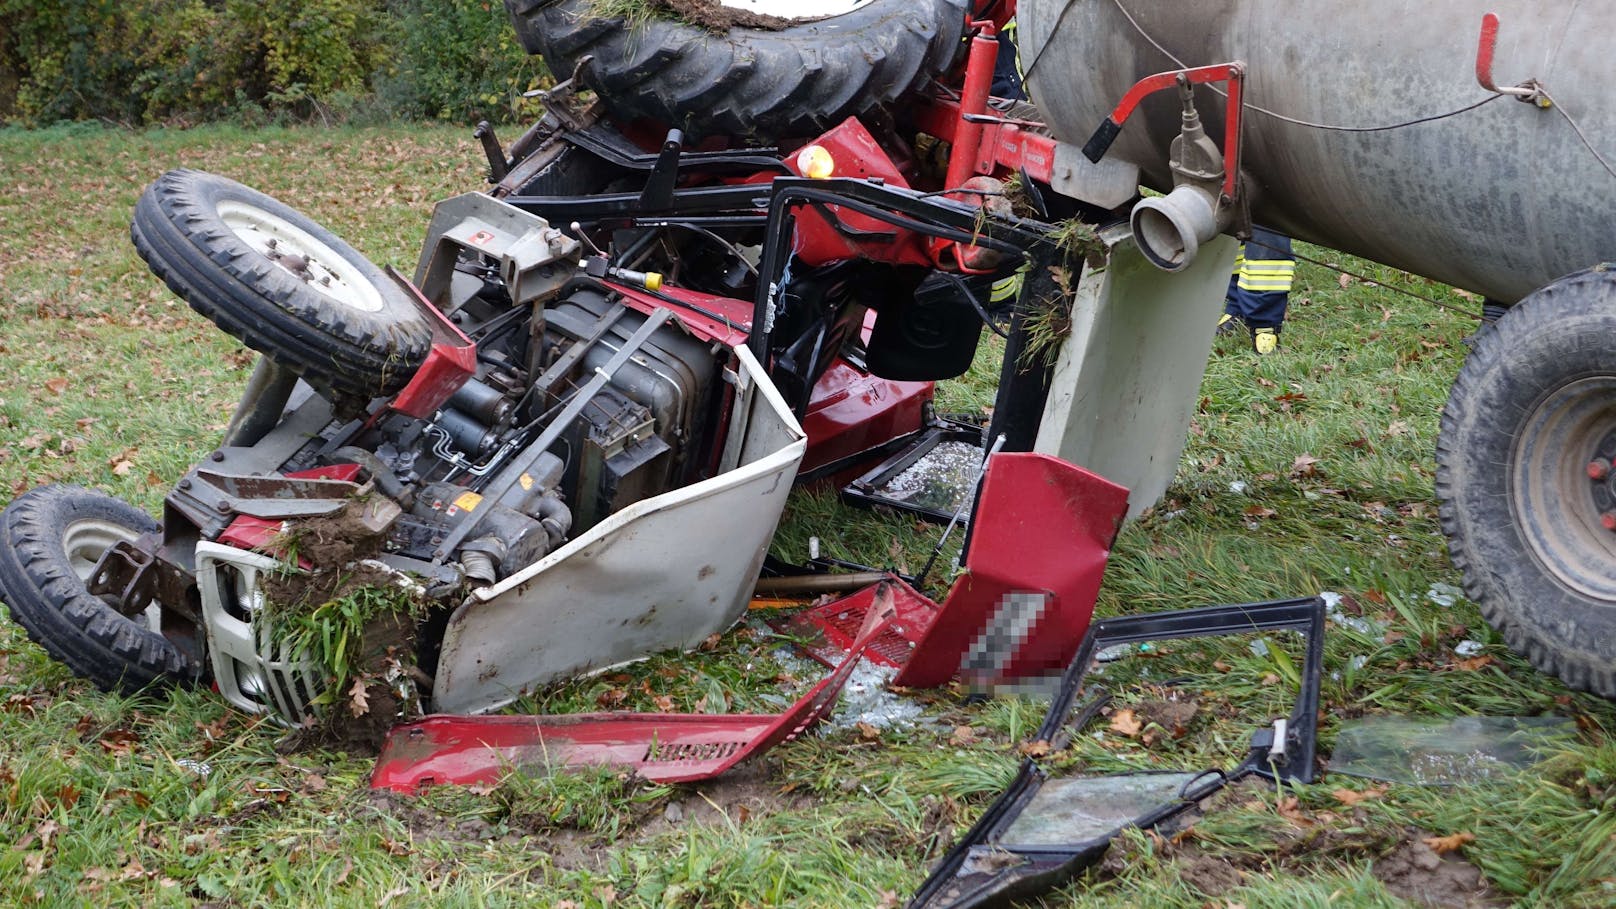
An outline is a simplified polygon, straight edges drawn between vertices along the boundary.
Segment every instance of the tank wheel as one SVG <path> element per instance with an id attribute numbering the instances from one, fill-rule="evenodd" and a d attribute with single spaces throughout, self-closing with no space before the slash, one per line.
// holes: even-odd
<path id="1" fill-rule="evenodd" d="M 148 187 L 137 202 L 130 232 L 138 253 L 170 288 L 219 328 L 325 391 L 364 400 L 401 389 L 425 359 L 432 341 L 432 326 L 403 289 L 345 242 L 307 217 L 272 198 L 226 178 L 194 170 L 169 171 Z"/>
<path id="2" fill-rule="evenodd" d="M 1455 383 L 1441 420 L 1436 485 L 1442 525 L 1454 564 L 1463 574 L 1466 593 L 1509 644 L 1538 667 L 1576 688 L 1616 698 L 1616 278 L 1616 274 L 1603 265 L 1562 278 L 1533 293 L 1502 316 L 1492 330 L 1480 334 Z"/>
<path id="3" fill-rule="evenodd" d="M 827 0 L 783 0 L 747 5 L 745 9 L 791 18 L 779 29 L 733 27 L 722 33 L 676 21 L 658 18 L 631 28 L 622 18 L 594 15 L 595 0 L 506 0 L 519 39 L 528 52 L 542 55 L 553 73 L 569 74 L 586 55 L 594 58 L 582 73 L 618 115 L 650 118 L 696 135 L 719 134 L 773 138 L 814 135 L 876 106 L 890 105 L 949 67 L 959 53 L 969 0 Z"/>
<path id="4" fill-rule="evenodd" d="M 160 608 L 153 604 L 140 619 L 130 618 L 87 590 L 86 583 L 104 552 L 118 542 L 131 540 L 158 527 L 150 517 L 128 504 L 99 492 L 75 486 L 50 485 L 34 489 L 13 500 L 0 516 L 0 591 L 14 620 L 26 629 L 30 638 L 79 676 L 105 690 L 133 694 L 154 685 L 191 684 L 200 677 L 201 667 L 160 633 Z"/>

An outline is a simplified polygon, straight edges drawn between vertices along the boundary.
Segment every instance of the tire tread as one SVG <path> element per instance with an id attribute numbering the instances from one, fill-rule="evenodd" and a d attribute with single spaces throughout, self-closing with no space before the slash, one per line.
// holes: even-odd
<path id="1" fill-rule="evenodd" d="M 722 34 L 681 23 L 657 20 L 633 29 L 620 20 L 592 17 L 588 0 L 505 0 L 520 41 L 529 52 L 543 56 L 553 72 L 568 75 L 585 55 L 594 55 L 585 77 L 618 112 L 629 117 L 647 117 L 679 127 L 695 137 L 717 132 L 738 136 L 784 137 L 813 135 L 873 108 L 891 105 L 951 65 L 960 49 L 968 0 L 881 0 L 836 18 L 834 30 L 811 22 L 775 31 L 733 28 Z"/>

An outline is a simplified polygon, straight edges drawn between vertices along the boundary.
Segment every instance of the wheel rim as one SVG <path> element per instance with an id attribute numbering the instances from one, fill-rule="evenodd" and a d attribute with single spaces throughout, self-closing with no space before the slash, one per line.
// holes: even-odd
<path id="1" fill-rule="evenodd" d="M 97 519 L 81 519 L 70 523 L 63 529 L 62 538 L 64 554 L 70 568 L 79 579 L 87 584 L 104 553 L 116 543 L 135 540 L 139 534 L 134 530 L 113 522 Z M 144 609 L 143 621 L 136 622 L 154 633 L 161 634 L 161 607 L 154 601 Z"/>
<path id="2" fill-rule="evenodd" d="M 1616 521 L 1616 477 L 1595 477 L 1591 465 L 1602 458 L 1608 462 L 1616 450 L 1616 376 L 1598 376 L 1570 382 L 1545 397 L 1532 412 L 1515 440 L 1511 496 L 1516 518 L 1534 555 L 1559 582 L 1584 596 L 1616 606 L 1616 530 L 1606 529 L 1605 520 Z"/>
<path id="3" fill-rule="evenodd" d="M 290 221 L 248 203 L 228 200 L 218 204 L 218 214 L 225 224 L 242 242 L 325 297 L 345 307 L 365 312 L 378 312 L 385 306 L 382 297 L 371 281 L 347 258 L 329 245 Z"/>
<path id="4" fill-rule="evenodd" d="M 725 8 L 741 12 L 747 12 L 792 21 L 806 21 L 829 18 L 846 14 L 867 5 L 873 0 L 720 0 L 719 5 Z"/>

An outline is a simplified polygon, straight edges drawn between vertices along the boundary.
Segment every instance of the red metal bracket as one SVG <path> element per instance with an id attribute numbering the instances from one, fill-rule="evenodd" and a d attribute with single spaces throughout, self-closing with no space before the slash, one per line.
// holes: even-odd
<path id="1" fill-rule="evenodd" d="M 433 342 L 427 358 L 408 383 L 388 406 L 394 411 L 422 419 L 428 418 L 477 372 L 476 345 L 422 295 L 421 291 L 395 269 L 388 267 L 388 273 L 406 292 L 431 323 L 433 328 Z"/>
<path id="2" fill-rule="evenodd" d="M 1123 125 L 1145 97 L 1157 92 L 1175 88 L 1183 84 L 1228 83 L 1223 153 L 1225 172 L 1222 194 L 1226 199 L 1233 199 L 1239 169 L 1242 116 L 1245 64 L 1239 60 L 1231 62 L 1154 74 L 1138 81 L 1126 92 L 1113 111 L 1084 145 L 1082 152 L 1092 163 L 1101 160 L 1122 129 Z"/>
<path id="3" fill-rule="evenodd" d="M 1498 94 L 1509 95 L 1544 108 L 1552 106 L 1536 80 L 1530 80 L 1514 86 L 1500 87 L 1495 82 L 1492 71 L 1501 19 L 1494 13 L 1488 11 L 1482 18 L 1475 68 L 1477 81 L 1485 90 Z"/>

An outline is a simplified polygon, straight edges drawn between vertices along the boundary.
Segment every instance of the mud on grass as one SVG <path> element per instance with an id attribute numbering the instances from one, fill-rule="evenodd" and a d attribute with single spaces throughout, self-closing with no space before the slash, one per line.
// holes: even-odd
<path id="1" fill-rule="evenodd" d="M 652 19 L 670 19 L 716 32 L 723 32 L 733 28 L 764 30 L 779 30 L 792 26 L 790 20 L 722 6 L 717 0 L 592 0 L 588 8 L 593 15 L 601 17 L 620 17 L 632 25 Z"/>
<path id="2" fill-rule="evenodd" d="M 1301 878 L 1361 865 L 1386 893 L 1419 906 L 1464 909 L 1510 905 L 1510 900 L 1490 886 L 1482 870 L 1431 832 L 1417 828 L 1375 824 L 1366 810 L 1344 806 L 1318 810 L 1260 780 L 1247 778 L 1204 800 L 1191 815 L 1162 833 L 1129 832 L 1119 837 L 1088 878 L 1093 885 L 1120 881 L 1125 887 L 1141 868 L 1156 867 L 1159 873 L 1218 905 L 1243 904 L 1241 891 L 1280 878 Z"/>

